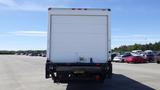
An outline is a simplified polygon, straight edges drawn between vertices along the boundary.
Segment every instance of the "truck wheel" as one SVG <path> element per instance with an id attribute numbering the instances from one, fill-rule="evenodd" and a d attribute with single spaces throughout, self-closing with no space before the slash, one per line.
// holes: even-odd
<path id="1" fill-rule="evenodd" d="M 101 83 L 104 83 L 105 79 L 102 79 L 97 82 Z"/>
<path id="2" fill-rule="evenodd" d="M 51 77 L 54 83 L 58 83 L 59 82 L 58 78 L 53 74 L 55 73 L 51 73 Z"/>
<path id="3" fill-rule="evenodd" d="M 99 81 L 100 83 L 104 83 L 104 82 L 106 78 L 106 73 L 102 73 L 98 76 L 100 76 L 100 80 Z"/>
<path id="4" fill-rule="evenodd" d="M 64 72 L 57 72 L 57 81 L 59 81 L 61 83 L 67 83 L 68 81 L 68 74 Z M 55 80 L 56 82 L 56 79 Z"/>
<path id="5" fill-rule="evenodd" d="M 55 82 L 53 83 L 58 83 L 60 81 L 56 78 L 55 77 L 53 81 Z"/>

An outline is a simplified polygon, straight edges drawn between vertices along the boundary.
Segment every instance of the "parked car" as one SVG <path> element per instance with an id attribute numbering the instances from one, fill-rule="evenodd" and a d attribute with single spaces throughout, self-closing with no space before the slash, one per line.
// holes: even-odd
<path id="1" fill-rule="evenodd" d="M 156 60 L 157 64 L 160 64 L 160 53 L 158 53 L 155 57 L 155 62 Z"/>
<path id="2" fill-rule="evenodd" d="M 141 50 L 134 50 L 133 49 L 132 54 L 136 54 L 141 56 L 144 57 L 144 52 Z"/>
<path id="3" fill-rule="evenodd" d="M 112 62 L 113 60 L 117 55 L 117 53 L 113 53 L 112 52 L 111 57 Z"/>
<path id="4" fill-rule="evenodd" d="M 143 53 L 143 51 L 141 50 L 133 50 L 132 53 L 139 54 Z"/>
<path id="5" fill-rule="evenodd" d="M 153 52 L 146 52 L 144 55 L 144 57 L 147 61 L 148 62 L 154 62 L 154 56 Z"/>
<path id="6" fill-rule="evenodd" d="M 129 52 L 127 52 L 123 55 L 122 56 L 122 62 L 125 62 L 125 60 L 128 56 L 129 57 L 133 55 Z"/>
<path id="7" fill-rule="evenodd" d="M 137 55 L 133 55 L 125 58 L 125 62 L 130 63 L 145 63 L 147 61 L 141 56 Z"/>
<path id="8" fill-rule="evenodd" d="M 145 50 L 144 52 L 146 53 L 150 52 L 154 52 L 151 50 Z"/>
<path id="9" fill-rule="evenodd" d="M 116 62 L 124 62 L 126 57 L 132 56 L 132 54 L 128 52 L 122 55 L 119 55 L 115 57 L 114 57 L 113 61 Z"/>
<path id="10" fill-rule="evenodd" d="M 113 59 L 113 62 L 121 62 L 122 60 L 122 56 L 121 55 L 117 55 L 119 56 L 115 56 Z"/>

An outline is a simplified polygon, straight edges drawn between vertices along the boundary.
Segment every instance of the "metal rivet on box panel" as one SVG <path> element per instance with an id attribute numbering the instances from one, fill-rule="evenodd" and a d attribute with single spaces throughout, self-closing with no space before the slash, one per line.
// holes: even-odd
<path id="1" fill-rule="evenodd" d="M 108 11 L 111 11 L 111 9 L 108 9 Z"/>
<path id="2" fill-rule="evenodd" d="M 53 8 L 48 8 L 48 10 L 51 10 Z"/>

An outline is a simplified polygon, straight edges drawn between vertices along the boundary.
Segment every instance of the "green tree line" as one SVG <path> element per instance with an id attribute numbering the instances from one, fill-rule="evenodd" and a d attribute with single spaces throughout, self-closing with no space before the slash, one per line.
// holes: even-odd
<path id="1" fill-rule="evenodd" d="M 24 50 L 12 51 L 4 50 L 0 50 L 0 54 L 25 54 L 34 53 L 35 54 L 46 53 L 46 50 Z"/>
<path id="2" fill-rule="evenodd" d="M 0 54 L 15 54 L 15 51 L 12 51 L 2 50 L 1 49 Z"/>
<path id="3" fill-rule="evenodd" d="M 144 44 L 140 44 L 128 45 L 124 45 L 117 48 L 117 47 L 112 50 L 118 52 L 125 51 L 129 51 L 136 50 L 140 50 L 144 51 L 147 50 L 160 51 L 160 42 L 156 42 L 154 43 Z"/>

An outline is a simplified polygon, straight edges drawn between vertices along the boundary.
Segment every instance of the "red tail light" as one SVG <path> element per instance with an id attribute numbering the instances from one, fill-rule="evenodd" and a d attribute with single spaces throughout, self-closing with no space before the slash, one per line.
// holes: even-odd
<path id="1" fill-rule="evenodd" d="M 96 64 L 97 67 L 101 66 L 99 65 L 101 64 Z"/>
<path id="2" fill-rule="evenodd" d="M 98 75 L 96 75 L 96 79 L 97 81 L 100 80 L 100 76 Z"/>

